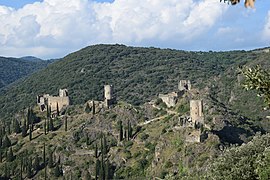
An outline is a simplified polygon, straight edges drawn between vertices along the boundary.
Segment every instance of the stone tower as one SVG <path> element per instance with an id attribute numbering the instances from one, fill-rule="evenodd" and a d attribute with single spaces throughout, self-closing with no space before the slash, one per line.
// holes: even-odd
<path id="1" fill-rule="evenodd" d="M 190 90 L 191 90 L 191 84 L 190 80 L 180 80 L 178 86 L 179 91 Z"/>
<path id="2" fill-rule="evenodd" d="M 110 106 L 116 103 L 116 98 L 114 92 L 113 85 L 104 85 L 104 98 L 105 98 L 104 100 L 105 106 L 109 108 Z"/>
<path id="3" fill-rule="evenodd" d="M 201 100 L 191 100 L 190 103 L 190 113 L 191 119 L 193 124 L 195 124 L 199 123 L 204 124 L 203 106 L 203 101 Z"/>
<path id="4" fill-rule="evenodd" d="M 59 89 L 59 97 L 68 97 L 68 90 L 66 89 Z"/>

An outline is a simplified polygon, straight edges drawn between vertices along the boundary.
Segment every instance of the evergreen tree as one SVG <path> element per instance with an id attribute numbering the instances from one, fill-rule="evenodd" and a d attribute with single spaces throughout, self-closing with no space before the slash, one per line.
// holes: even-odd
<path id="1" fill-rule="evenodd" d="M 67 131 L 67 116 L 64 117 L 65 125 L 65 131 Z"/>
<path id="2" fill-rule="evenodd" d="M 14 119 L 13 124 L 13 132 L 18 134 L 19 132 L 20 134 L 21 130 L 19 123 L 17 119 Z"/>
<path id="3" fill-rule="evenodd" d="M 54 169 L 54 175 L 55 177 L 59 177 L 63 175 L 63 172 L 59 164 L 60 163 L 56 163 L 56 165 Z"/>
<path id="4" fill-rule="evenodd" d="M 49 105 L 48 107 L 48 103 L 46 106 L 47 118 L 47 119 L 51 117 Z"/>
<path id="5" fill-rule="evenodd" d="M 47 129 L 46 131 L 47 127 L 47 119 L 45 117 L 44 128 L 44 133 L 46 136 L 47 133 Z"/>
<path id="6" fill-rule="evenodd" d="M 26 124 L 26 128 L 28 132 L 29 128 L 29 127 L 31 123 L 31 121 L 30 123 L 31 119 L 30 115 L 31 117 L 30 108 L 28 108 L 27 112 L 27 116 L 26 121 L 27 119 Z"/>
<path id="7" fill-rule="evenodd" d="M 44 174 L 45 178 L 43 179 L 47 180 L 47 166 L 45 165 L 44 171 L 46 172 Z"/>
<path id="8" fill-rule="evenodd" d="M 94 116 L 95 112 L 95 103 L 93 99 L 92 104 L 92 113 Z"/>
<path id="9" fill-rule="evenodd" d="M 120 130 L 119 135 L 119 140 L 122 141 L 123 139 L 123 125 L 121 120 L 120 119 L 119 126 L 119 132 Z"/>
<path id="10" fill-rule="evenodd" d="M 92 112 L 91 111 L 91 109 L 89 103 L 87 103 L 85 108 L 85 112 L 88 113 Z"/>
<path id="11" fill-rule="evenodd" d="M 33 168 L 36 172 L 40 170 L 40 159 L 36 153 L 35 158 L 33 164 Z"/>
<path id="12" fill-rule="evenodd" d="M 50 131 L 54 131 L 54 127 L 53 120 L 51 117 L 49 120 L 49 129 Z"/>
<path id="13" fill-rule="evenodd" d="M 109 175 L 109 171 L 110 167 L 109 160 L 107 160 L 105 164 L 105 178 L 106 180 L 110 179 Z"/>
<path id="14" fill-rule="evenodd" d="M 32 138 L 32 134 L 33 128 L 32 129 L 33 123 L 31 123 L 29 130 L 29 139 L 31 142 Z"/>
<path id="15" fill-rule="evenodd" d="M 132 139 L 132 129 L 130 120 L 128 120 L 128 141 L 131 137 Z"/>
<path id="16" fill-rule="evenodd" d="M 21 157 L 20 164 L 20 180 L 23 180 L 23 159 Z"/>
<path id="17" fill-rule="evenodd" d="M 11 135 L 9 134 L 11 134 L 10 123 L 7 123 L 6 127 L 7 125 L 7 134 Z"/>
<path id="18" fill-rule="evenodd" d="M 95 146 L 95 158 L 98 158 L 98 148 L 96 143 Z"/>
<path id="19" fill-rule="evenodd" d="M 11 146 L 11 142 L 7 135 L 5 135 L 3 141 L 3 148 L 7 148 Z"/>
<path id="20" fill-rule="evenodd" d="M 24 120 L 22 128 L 22 137 L 26 137 L 27 133 L 27 129 L 26 120 Z"/>
<path id="21" fill-rule="evenodd" d="M 11 148 L 10 146 L 6 159 L 7 162 L 12 162 L 15 158 L 13 154 L 12 146 Z"/>
<path id="22" fill-rule="evenodd" d="M 0 130 L 0 147 L 2 147 L 3 143 L 2 145 L 3 140 L 2 142 L 3 138 L 4 134 L 3 135 L 3 130 L 1 129 L 3 129 L 1 125 Z"/>
<path id="23" fill-rule="evenodd" d="M 0 148 L 0 162 L 1 164 L 3 160 L 2 157 L 3 159 L 2 154 L 2 150 Z"/>
<path id="24" fill-rule="evenodd" d="M 48 160 L 48 164 L 49 168 L 53 168 L 54 164 L 53 159 L 53 152 L 49 149 L 48 155 L 49 154 Z"/>
<path id="25" fill-rule="evenodd" d="M 99 179 L 98 178 L 98 176 L 100 172 L 100 164 L 101 164 L 99 159 L 96 160 L 95 174 L 95 180 Z"/>
<path id="26" fill-rule="evenodd" d="M 28 161 L 27 166 L 27 177 L 30 178 L 31 178 L 33 174 L 32 169 L 32 159 L 31 157 Z"/>
<path id="27" fill-rule="evenodd" d="M 105 155 L 101 154 L 101 163 L 99 173 L 99 179 L 104 180 L 105 180 L 105 175 L 104 162 L 104 156 Z"/>
<path id="28" fill-rule="evenodd" d="M 44 142 L 43 147 L 43 158 L 44 168 L 46 165 L 46 146 Z"/>
<path id="29" fill-rule="evenodd" d="M 7 163 L 5 163 L 4 170 L 4 177 L 8 179 L 10 176 L 9 171 L 9 167 L 8 169 Z"/>
<path id="30" fill-rule="evenodd" d="M 58 102 L 57 103 L 57 116 L 61 115 L 60 114 Z"/>
<path id="31" fill-rule="evenodd" d="M 47 128 L 46 127 L 47 134 L 50 130 L 50 120 L 52 118 L 47 119 L 47 124 L 46 122 Z"/>

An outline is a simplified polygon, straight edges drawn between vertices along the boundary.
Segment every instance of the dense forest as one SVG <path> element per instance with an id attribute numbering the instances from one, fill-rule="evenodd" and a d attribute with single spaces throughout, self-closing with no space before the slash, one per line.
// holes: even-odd
<path id="1" fill-rule="evenodd" d="M 31 74 L 32 73 L 46 67 L 46 66 L 52 62 L 53 61 L 44 61 L 40 59 L 33 57 L 28 56 L 30 57 L 16 58 L 12 58 L 0 57 L 0 89 L 21 78 Z"/>
<path id="2" fill-rule="evenodd" d="M 230 93 L 230 88 L 234 87 L 233 83 L 237 80 L 235 76 L 222 76 L 226 73 L 237 73 L 237 66 L 249 63 L 254 63 L 266 55 L 255 53 L 242 51 L 220 52 L 191 52 L 166 49 L 128 47 L 121 45 L 97 45 L 85 48 L 77 52 L 73 53 L 50 65 L 47 68 L 36 73 L 7 89 L 0 92 L 0 113 L 2 117 L 8 113 L 13 113 L 29 105 L 33 105 L 37 95 L 45 93 L 54 94 L 61 88 L 68 88 L 70 93 L 71 100 L 75 104 L 83 103 L 92 98 L 101 100 L 103 96 L 102 90 L 104 84 L 113 84 L 117 93 L 118 98 L 134 105 L 139 105 L 149 100 L 154 97 L 159 93 L 165 93 L 175 89 L 180 79 L 190 79 L 194 85 L 200 88 L 210 87 L 214 79 L 221 77 L 223 82 L 221 85 L 227 84 L 226 88 L 219 88 L 221 92 L 216 92 L 224 100 L 228 101 Z"/>

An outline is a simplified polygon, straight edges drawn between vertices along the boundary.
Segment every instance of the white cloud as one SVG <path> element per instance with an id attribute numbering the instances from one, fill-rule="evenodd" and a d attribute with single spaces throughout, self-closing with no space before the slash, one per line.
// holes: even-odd
<path id="1" fill-rule="evenodd" d="M 268 14 L 265 26 L 264 25 L 263 36 L 264 41 L 267 41 L 269 45 L 270 41 L 270 11 L 268 11 Z"/>
<path id="2" fill-rule="evenodd" d="M 48 57 L 61 56 L 69 52 L 83 47 L 87 45 L 99 43 L 120 43 L 142 45 L 148 42 L 161 42 L 166 44 L 177 43 L 182 44 L 189 43 L 199 37 L 213 27 L 226 10 L 227 6 L 216 0 L 187 0 L 183 1 L 175 0 L 116 0 L 112 3 L 100 3 L 89 0 L 45 0 L 42 2 L 38 2 L 24 6 L 23 8 L 17 10 L 0 5 L 0 54 L 12 56 L 35 55 L 41 57 Z"/>

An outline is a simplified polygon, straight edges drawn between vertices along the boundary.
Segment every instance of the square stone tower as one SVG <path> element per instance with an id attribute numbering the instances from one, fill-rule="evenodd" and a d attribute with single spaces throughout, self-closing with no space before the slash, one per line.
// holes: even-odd
<path id="1" fill-rule="evenodd" d="M 203 108 L 203 101 L 201 100 L 191 100 L 190 103 L 190 114 L 192 122 L 194 125 L 198 123 L 202 124 L 203 125 L 204 125 L 204 121 Z"/>
<path id="2" fill-rule="evenodd" d="M 109 108 L 111 105 L 116 104 L 116 97 L 114 93 L 114 90 L 113 85 L 104 85 L 104 102 L 106 107 Z"/>

